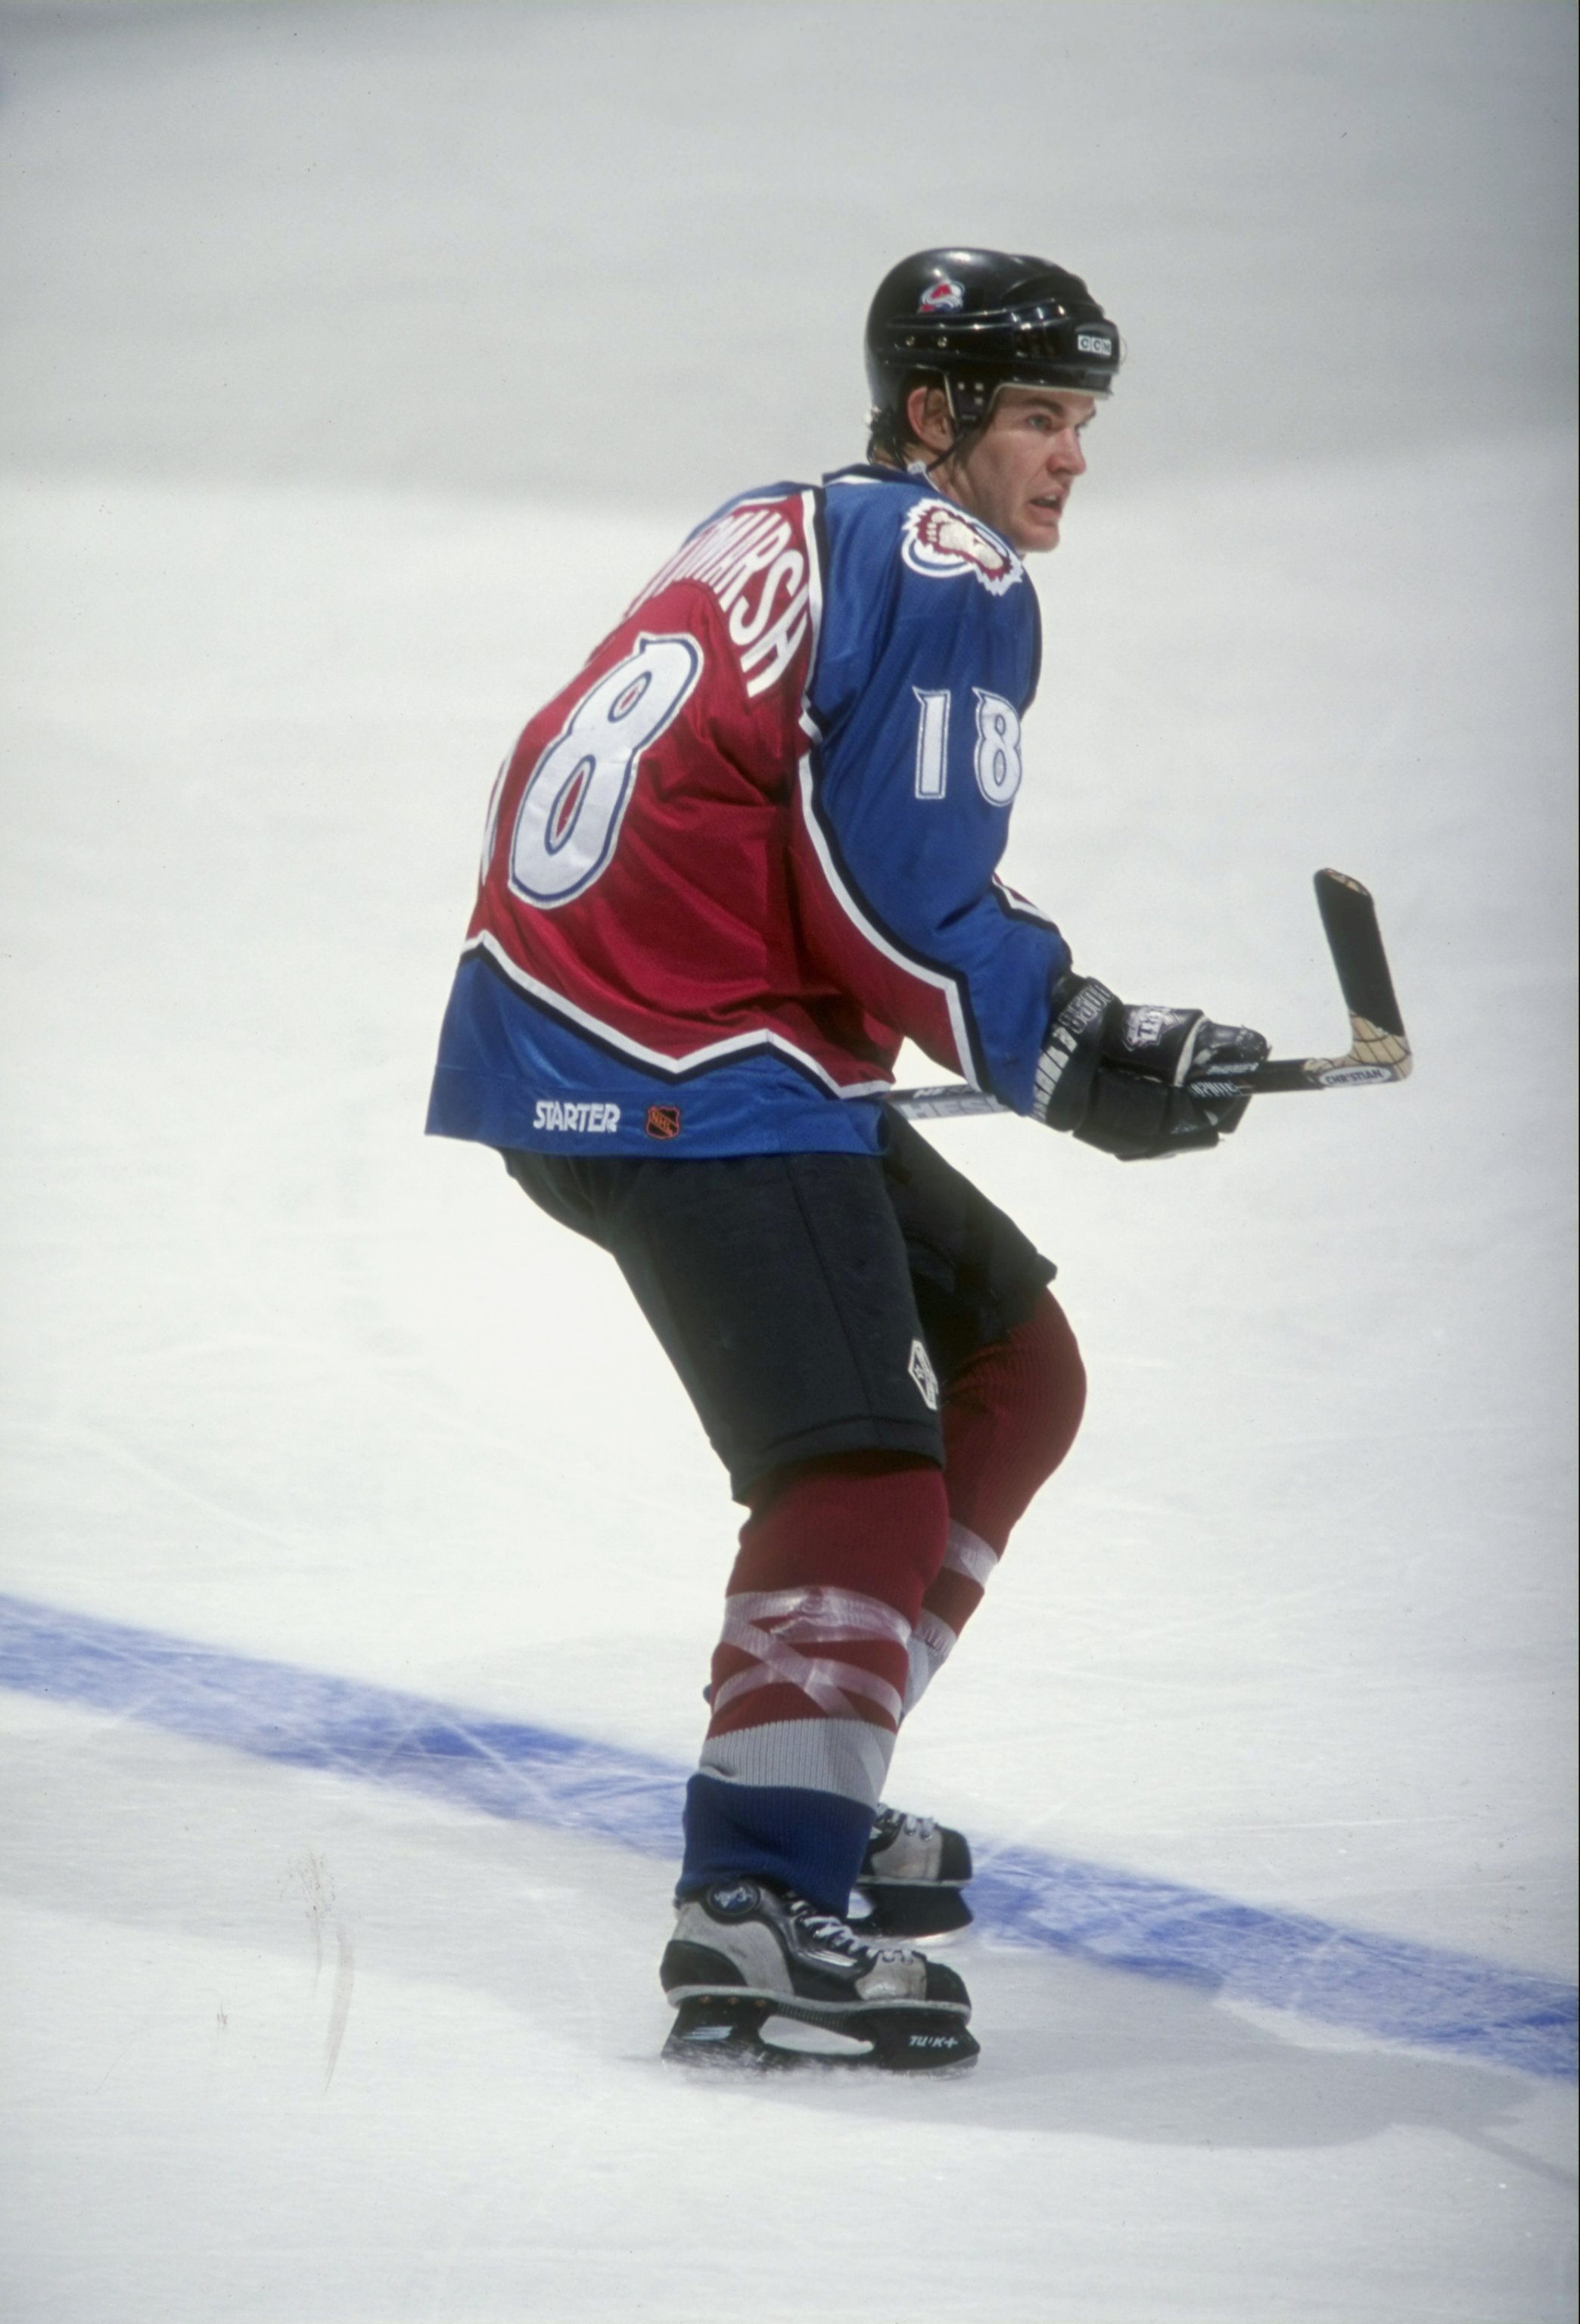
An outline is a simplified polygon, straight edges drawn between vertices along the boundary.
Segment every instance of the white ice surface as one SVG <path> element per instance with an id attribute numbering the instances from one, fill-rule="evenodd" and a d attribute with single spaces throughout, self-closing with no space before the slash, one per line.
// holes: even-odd
<path id="1" fill-rule="evenodd" d="M 1420 1065 L 1406 1088 L 1267 1102 L 1215 1158 L 1133 1172 L 1009 1122 L 938 1133 L 1050 1250 L 1093 1372 L 1091 1418 L 897 1764 L 897 1795 L 974 1830 L 1558 1974 L 1572 1968 L 1570 1308 L 1569 438 L 1553 429 L 1447 432 L 1417 446 L 1238 466 L 1129 485 L 1098 461 L 1041 589 L 1049 652 L 1009 870 L 1116 988 L 1261 1022 L 1281 1051 L 1332 1047 L 1343 1029 L 1307 881 L 1331 862 L 1374 886 Z M 688 1758 L 733 1518 L 703 1438 L 606 1261 L 548 1228 L 485 1155 L 417 1134 L 492 770 L 522 722 L 699 511 L 658 486 L 622 512 L 593 488 L 468 499 L 421 481 L 336 483 L 274 447 L 266 484 L 211 443 L 183 480 L 152 423 L 71 462 L 23 416 L 4 515 L 4 1483 L 1 1587 L 67 1608 Z M 0 1696 L 6 1753 L 4 2305 L 26 2324 L 474 2324 L 746 2313 L 1067 2324 L 1548 2324 L 1570 2304 L 1573 2093 L 1069 1961 L 962 1944 L 986 2054 L 974 2080 L 947 2087 L 698 2091 L 656 2068 L 666 1869 L 609 1847 L 272 1766 L 18 1694 Z M 217 104 L 213 21 L 279 25 L 266 12 L 150 11 L 143 95 L 173 57 Z M 24 154 L 77 119 L 63 55 L 94 56 L 90 10 L 19 101 Z M 424 12 L 300 12 L 334 30 L 353 124 L 355 20 L 407 32 L 364 58 L 374 90 Z M 853 272 L 910 241 L 895 203 L 851 226 Z M 136 115 L 133 185 L 164 182 Z M 1162 254 L 1202 255 L 1186 215 Z"/>
<path id="2" fill-rule="evenodd" d="M 1385 2324 L 1561 2317 L 1570 2093 L 1434 2057 L 1380 2050 L 1210 2004 L 1185 1989 L 1020 1953 L 962 1952 L 993 2050 L 967 2083 L 698 2088 L 655 2062 L 665 2016 L 649 1960 L 668 1882 L 652 1862 L 231 1758 L 23 1702 L 4 1716 L 28 1801 L 7 1840 L 35 1868 L 6 1932 L 31 2006 L 4 2035 L 12 2092 L 5 2176 L 18 2218 L 14 2315 L 42 2319 L 690 2319 L 723 2312 L 1059 2324 L 1346 2319 Z M 342 2043 L 328 2073 L 337 2000 L 349 1997 Z"/>
<path id="3" fill-rule="evenodd" d="M 1527 570 L 1565 460 L 1539 441 L 1491 461 L 1402 465 L 1153 496 L 1094 523 L 1048 589 L 1055 644 L 1012 867 L 1123 990 L 1200 994 L 1305 1047 L 1334 1038 L 1336 1010 L 1304 877 L 1324 855 L 1363 869 L 1381 894 L 1422 1066 L 1407 1089 L 1269 1103 L 1210 1167 L 1128 1173 L 1012 1124 L 960 1124 L 946 1141 L 1049 1243 L 1096 1382 L 1088 1429 L 902 1754 L 901 1794 L 984 1831 L 1560 1971 L 1567 1962 L 1564 1629 L 1556 1076 L 1487 1074 L 1509 1035 L 1560 1056 L 1546 613 Z M 489 771 L 512 727 L 669 540 L 671 527 L 411 498 L 33 484 L 9 497 L 17 567 L 7 917 L 7 1587 L 51 1602 L 688 1757 L 732 1519 L 703 1439 L 600 1255 L 552 1233 L 483 1154 L 416 1135 Z M 602 1850 L 22 1705 L 18 1950 L 27 2314 L 171 2316 L 684 2316 L 704 2284 L 744 2286 L 762 2233 L 814 2236 L 778 2314 L 845 2292 L 882 2314 L 890 2224 L 937 2183 L 953 2246 L 906 2273 L 903 2313 L 945 2316 L 986 2281 L 996 2317 L 1525 2317 L 1560 2313 L 1564 2099 L 1473 2066 L 1385 2055 L 1119 1978 L 984 1952 L 969 1960 L 988 2059 L 970 2093 L 700 2098 L 655 2073 L 663 1872 Z M 1512 597 L 1464 654 L 1478 582 L 1440 537 L 1470 524 Z M 342 2061 L 326 2094 L 322 2058 L 342 1915 L 357 1968 Z M 310 1858 L 336 1886 L 316 1978 L 298 1887 Z M 1345 588 L 1276 583 L 1290 541 Z M 92 2155 L 93 2224 L 65 2213 Z"/>

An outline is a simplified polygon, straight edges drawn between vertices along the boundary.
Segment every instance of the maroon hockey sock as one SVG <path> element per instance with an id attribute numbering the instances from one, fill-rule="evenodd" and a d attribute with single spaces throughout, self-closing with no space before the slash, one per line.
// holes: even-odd
<path id="1" fill-rule="evenodd" d="M 1004 1339 L 979 1350 L 952 1379 L 941 1411 L 948 1461 L 947 1480 L 950 1523 L 945 1563 L 924 1595 L 919 1629 L 924 1665 L 913 1654 L 910 1704 L 981 1601 L 984 1587 L 1015 1525 L 1039 1489 L 1066 1457 L 1078 1430 L 1086 1400 L 1086 1375 L 1073 1331 L 1053 1295 L 1044 1292 L 1030 1315 Z"/>
<path id="2" fill-rule="evenodd" d="M 929 1462 L 910 1456 L 862 1452 L 833 1456 L 779 1471 L 754 1489 L 728 1585 L 725 1633 L 713 1658 L 710 1738 L 783 1721 L 856 1719 L 894 1733 L 906 1677 L 908 1637 L 944 1556 L 949 1517 L 943 1476 Z"/>
<path id="3" fill-rule="evenodd" d="M 859 1452 L 780 1471 L 753 1490 L 727 1593 L 724 1632 L 713 1660 L 712 1717 L 698 1768 L 688 1787 L 683 1892 L 730 1873 L 768 1877 L 842 1914 L 865 1845 L 903 1709 L 912 1628 L 946 1549 L 949 1515 L 941 1471 L 925 1459 Z"/>

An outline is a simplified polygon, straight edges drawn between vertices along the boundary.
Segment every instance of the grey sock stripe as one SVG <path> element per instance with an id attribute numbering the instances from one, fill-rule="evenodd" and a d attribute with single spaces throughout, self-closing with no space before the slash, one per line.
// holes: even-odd
<path id="1" fill-rule="evenodd" d="M 920 1644 L 929 1651 L 935 1669 L 952 1651 L 958 1641 L 958 1634 L 933 1612 L 924 1608 L 920 1610 L 913 1633 L 912 1645 Z"/>
<path id="2" fill-rule="evenodd" d="M 903 1709 L 907 1716 L 920 1699 L 958 1639 L 951 1628 L 924 1609 L 914 1630 L 908 1650 L 908 1670 Z"/>
<path id="3" fill-rule="evenodd" d="M 725 1782 L 809 1789 L 835 1794 L 875 1806 L 882 1792 L 896 1738 L 888 1729 L 860 1720 L 811 1719 L 774 1722 L 709 1738 L 702 1745 L 699 1770 Z"/>

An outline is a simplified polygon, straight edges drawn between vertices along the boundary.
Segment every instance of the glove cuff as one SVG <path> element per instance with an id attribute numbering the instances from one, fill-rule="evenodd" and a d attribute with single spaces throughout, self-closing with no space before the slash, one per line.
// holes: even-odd
<path id="1" fill-rule="evenodd" d="M 1082 979 L 1069 973 L 1052 989 L 1053 1015 L 1034 1079 L 1031 1116 L 1056 1130 L 1073 1130 L 1084 1118 L 1104 1047 L 1110 1013 L 1119 1006 L 1113 992 L 1094 979 Z"/>

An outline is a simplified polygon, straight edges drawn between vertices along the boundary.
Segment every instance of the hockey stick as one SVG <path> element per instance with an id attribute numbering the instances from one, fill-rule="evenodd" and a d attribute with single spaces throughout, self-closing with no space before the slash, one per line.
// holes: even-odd
<path id="1" fill-rule="evenodd" d="M 1326 868 L 1313 876 L 1317 907 L 1351 1025 L 1352 1047 L 1343 1056 L 1269 1059 L 1236 1078 L 1233 1086 L 1260 1094 L 1400 1081 L 1410 1074 L 1413 1061 L 1380 934 L 1373 899 L 1360 881 Z M 996 1099 L 960 1084 L 899 1090 L 886 1102 L 905 1119 L 922 1120 L 1011 1111 Z"/>

